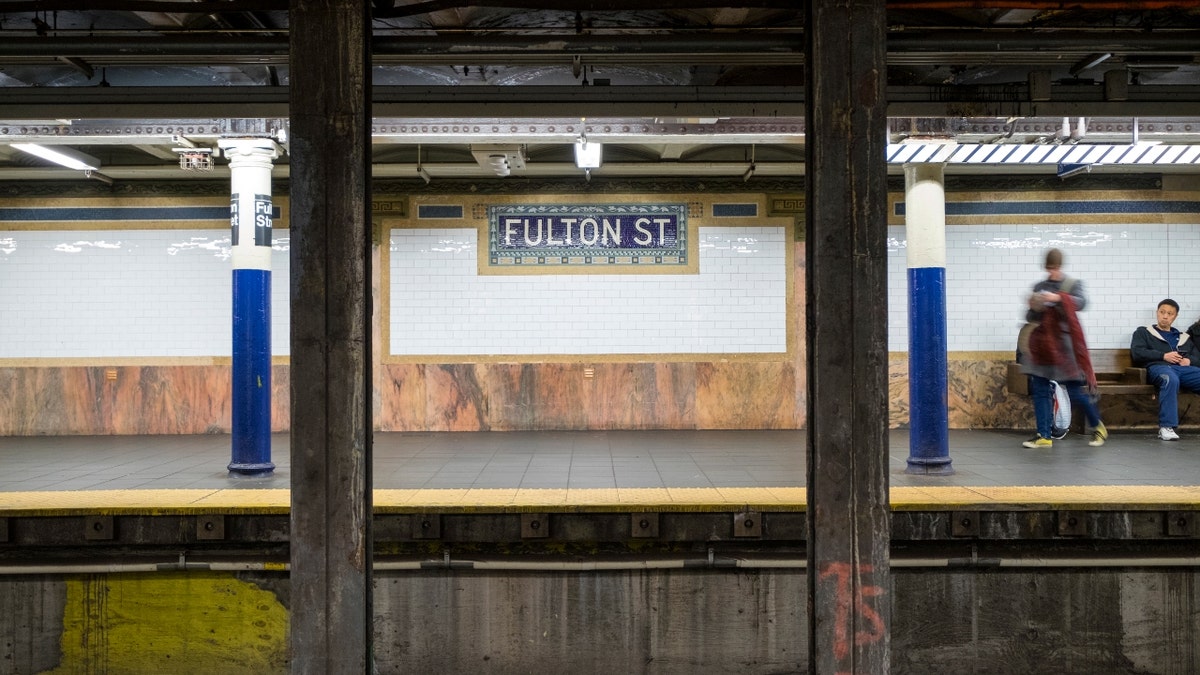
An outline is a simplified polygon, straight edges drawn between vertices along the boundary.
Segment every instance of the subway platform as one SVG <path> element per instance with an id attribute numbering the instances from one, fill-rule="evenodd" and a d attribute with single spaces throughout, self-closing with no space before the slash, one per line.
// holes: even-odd
<path id="1" fill-rule="evenodd" d="M 764 552 L 802 558 L 808 529 L 804 430 L 596 431 L 375 433 L 372 505 L 375 552 L 409 564 L 429 564 L 430 547 L 498 555 L 560 553 L 573 547 L 615 553 L 686 549 L 746 557 Z M 954 431 L 949 434 L 953 476 L 908 475 L 908 431 L 894 429 L 889 436 L 891 535 L 895 555 L 937 555 L 946 560 L 973 560 L 990 550 L 1042 558 L 1051 550 L 1072 558 L 1158 555 L 1190 559 L 1200 532 L 1200 434 L 1165 443 L 1148 431 L 1114 432 L 1105 447 L 1091 448 L 1082 435 L 1072 434 L 1045 451 L 1022 448 L 1022 431 Z M 34 556 L 37 560 L 143 558 L 158 566 L 180 558 L 218 560 L 247 555 L 286 567 L 290 537 L 289 436 L 273 436 L 274 474 L 263 477 L 230 476 L 230 436 L 0 437 L 0 562 Z"/>
<path id="2" fill-rule="evenodd" d="M 805 432 L 801 430 L 437 432 L 375 433 L 373 443 L 373 480 L 375 509 L 425 510 L 429 508 L 574 509 L 587 508 L 687 509 L 738 506 L 803 509 L 805 497 Z M 1072 434 L 1047 451 L 1022 448 L 1027 431 L 954 430 L 949 434 L 953 476 L 907 475 L 908 430 L 892 430 L 888 441 L 892 508 L 986 508 L 998 505 L 1094 504 L 1125 508 L 1163 504 L 1200 509 L 1200 435 L 1185 435 L 1181 441 L 1164 442 L 1148 431 L 1115 432 L 1105 447 L 1091 448 L 1082 435 Z M 87 509 L 153 508 L 190 510 L 217 506 L 276 511 L 287 506 L 290 475 L 288 434 L 274 434 L 272 442 L 273 475 L 262 477 L 231 476 L 229 435 L 139 436 L 0 437 L 0 514 Z"/>

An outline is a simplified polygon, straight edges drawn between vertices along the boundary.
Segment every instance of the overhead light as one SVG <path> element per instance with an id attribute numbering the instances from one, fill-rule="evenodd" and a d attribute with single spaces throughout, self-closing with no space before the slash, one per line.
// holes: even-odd
<path id="1" fill-rule="evenodd" d="M 502 154 L 493 154 L 488 156 L 487 163 L 496 175 L 501 177 L 510 175 L 511 171 L 506 155 Z"/>
<path id="2" fill-rule="evenodd" d="M 97 171 L 89 170 L 85 170 L 84 175 L 88 178 L 94 179 L 111 186 L 114 185 L 114 179 Z"/>
<path id="3" fill-rule="evenodd" d="M 1094 165 L 1090 163 L 1071 164 L 1063 163 L 1059 163 L 1057 167 L 1057 177 L 1064 179 L 1083 173 L 1090 173 Z"/>
<path id="4" fill-rule="evenodd" d="M 751 154 L 749 166 L 742 176 L 744 182 L 747 182 L 754 174 L 756 169 L 755 156 L 755 145 L 751 144 Z"/>
<path id="5" fill-rule="evenodd" d="M 1084 71 L 1095 67 L 1112 57 L 1112 53 L 1094 53 L 1086 56 L 1071 67 L 1069 71 L 1073 77 Z"/>
<path id="6" fill-rule="evenodd" d="M 585 138 L 581 136 L 575 143 L 575 155 L 576 167 L 585 169 L 598 168 L 602 165 L 602 143 L 590 142 Z"/>
<path id="7" fill-rule="evenodd" d="M 423 167 L 421 151 L 421 145 L 417 144 L 417 165 L 416 169 L 418 176 L 422 178 L 427 185 L 431 183 L 432 177 Z"/>
<path id="8" fill-rule="evenodd" d="M 487 169 L 496 175 L 502 177 L 509 176 L 513 171 L 522 172 L 527 168 L 523 148 L 518 145 L 507 144 L 499 145 L 494 144 L 476 145 L 470 145 L 472 154 L 480 167 Z"/>
<path id="9" fill-rule="evenodd" d="M 11 147 L 36 156 L 68 168 L 87 171 L 97 171 L 102 163 L 96 158 L 68 147 L 62 146 L 46 146 L 29 143 L 12 143 Z"/>

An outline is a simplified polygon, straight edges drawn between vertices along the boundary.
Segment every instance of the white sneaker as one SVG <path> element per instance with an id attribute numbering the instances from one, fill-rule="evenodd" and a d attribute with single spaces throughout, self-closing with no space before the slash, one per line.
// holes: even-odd
<path id="1" fill-rule="evenodd" d="M 1167 427 L 1159 427 L 1158 437 L 1164 441 L 1174 441 L 1179 440 L 1179 436 L 1174 429 Z"/>

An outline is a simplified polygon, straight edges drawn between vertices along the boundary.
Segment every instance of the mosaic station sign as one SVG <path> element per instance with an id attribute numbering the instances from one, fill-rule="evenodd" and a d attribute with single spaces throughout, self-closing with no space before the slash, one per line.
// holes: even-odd
<path id="1" fill-rule="evenodd" d="M 582 204 L 514 204 L 488 206 L 488 264 L 497 267 L 522 266 L 536 267 L 571 266 L 687 266 L 688 248 L 687 208 L 685 204 L 636 204 L 614 205 Z"/>

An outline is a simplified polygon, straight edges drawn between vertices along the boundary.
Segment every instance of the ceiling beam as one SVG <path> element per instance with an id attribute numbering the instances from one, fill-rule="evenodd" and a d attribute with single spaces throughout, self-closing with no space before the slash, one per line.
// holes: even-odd
<path id="1" fill-rule="evenodd" d="M 700 64 L 797 65 L 803 63 L 803 32 L 796 28 L 762 32 L 711 32 L 668 34 L 627 30 L 619 34 L 575 34 L 555 32 L 528 32 L 520 35 L 472 31 L 469 41 L 461 34 L 378 36 L 371 41 L 375 65 L 465 64 L 486 63 L 496 65 L 569 63 L 572 56 L 582 56 L 596 63 L 629 64 L 689 63 Z M 976 63 L 981 59 L 1000 59 L 1005 63 L 1045 64 L 1049 60 L 1071 56 L 1081 59 L 1092 53 L 1193 56 L 1200 41 L 1200 29 L 1130 30 L 1054 30 L 989 28 L 976 30 L 905 29 L 888 35 L 888 65 L 933 61 L 946 64 Z M 40 63 L 59 58 L 85 58 L 93 65 L 136 64 L 147 65 L 288 64 L 288 39 L 285 29 L 271 35 L 216 36 L 180 30 L 140 36 L 102 34 L 41 36 L 8 35 L 0 44 L 0 63 Z M 192 3 L 172 3 L 189 7 Z"/>
<path id="2" fill-rule="evenodd" d="M 373 109 L 377 117 L 464 119 L 536 118 L 551 110 L 560 117 L 758 118 L 767 119 L 802 117 L 804 107 L 802 87 L 545 86 L 527 87 L 468 86 L 448 87 L 390 87 L 374 86 Z M 0 119 L 160 119 L 233 118 L 255 119 L 287 117 L 287 87 L 258 86 L 150 87 L 8 87 L 0 99 Z M 888 86 L 889 115 L 893 117 L 1029 117 L 1040 116 L 1133 117 L 1137 116 L 1194 117 L 1200 105 L 1200 85 L 1129 85 L 1126 101 L 1105 101 L 1103 86 L 1053 85 L 1049 101 L 1030 102 L 1027 84 L 987 87 Z"/>

